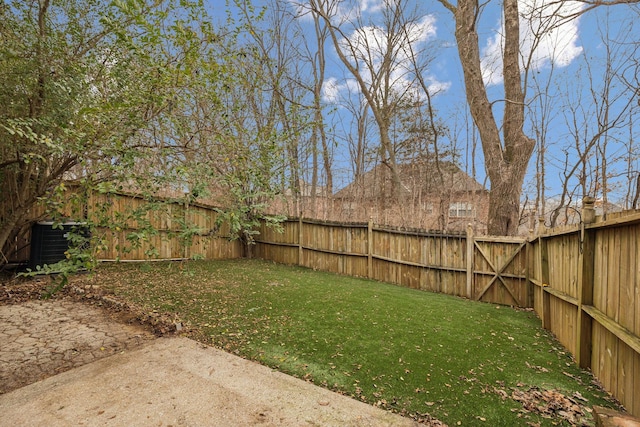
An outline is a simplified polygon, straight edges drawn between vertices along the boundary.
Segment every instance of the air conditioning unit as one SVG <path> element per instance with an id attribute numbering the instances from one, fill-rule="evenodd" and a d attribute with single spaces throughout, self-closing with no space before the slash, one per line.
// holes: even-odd
<path id="1" fill-rule="evenodd" d="M 52 221 L 42 221 L 33 225 L 31 239 L 29 268 L 34 270 L 39 266 L 50 265 L 65 259 L 66 256 L 65 252 L 70 248 L 71 244 L 69 237 L 69 233 L 78 233 L 89 240 L 90 232 L 86 223 L 78 222 L 55 223 Z"/>

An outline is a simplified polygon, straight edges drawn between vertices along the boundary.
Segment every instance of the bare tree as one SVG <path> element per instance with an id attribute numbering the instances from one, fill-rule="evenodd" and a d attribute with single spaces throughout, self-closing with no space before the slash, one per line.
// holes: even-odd
<path id="1" fill-rule="evenodd" d="M 325 21 L 316 13 L 311 10 L 315 38 L 309 43 L 304 39 L 307 55 L 307 61 L 311 64 L 312 80 L 309 90 L 312 94 L 312 110 L 313 120 L 310 145 L 312 152 L 311 205 L 311 216 L 316 215 L 317 193 L 319 178 L 319 172 L 318 151 L 321 153 L 324 176 L 325 188 L 324 195 L 330 199 L 333 193 L 333 183 L 332 160 L 328 134 L 325 124 L 322 93 L 325 82 L 326 62 L 325 46 L 329 37 L 328 28 Z"/>
<path id="2" fill-rule="evenodd" d="M 552 88 L 554 73 L 553 68 L 547 75 L 540 78 L 537 73 L 533 73 L 532 84 L 536 94 L 532 102 L 531 115 L 532 128 L 536 138 L 536 152 L 535 197 L 533 203 L 533 214 L 528 215 L 528 229 L 534 230 L 538 222 L 538 217 L 546 213 L 547 197 L 547 148 L 551 142 L 548 140 L 550 132 L 549 131 L 555 116 L 557 105 L 556 97 L 552 95 Z"/>
<path id="3" fill-rule="evenodd" d="M 588 87 L 578 84 L 576 88 L 569 82 L 565 82 L 564 89 L 566 101 L 561 110 L 574 148 L 565 147 L 564 168 L 559 206 L 551 215 L 551 225 L 556 226 L 561 211 L 567 204 L 567 200 L 588 195 L 602 199 L 603 213 L 606 213 L 610 195 L 613 188 L 610 179 L 620 174 L 619 168 L 629 169 L 629 160 L 625 159 L 628 149 L 616 148 L 614 152 L 607 151 L 613 147 L 625 145 L 617 142 L 624 139 L 634 118 L 635 107 L 640 95 L 637 90 L 630 90 L 629 84 L 636 76 L 637 69 L 632 60 L 638 49 L 626 40 L 628 33 L 623 34 L 614 41 L 611 37 L 611 28 L 605 23 L 599 25 L 600 49 L 606 53 L 599 68 L 593 63 L 593 59 L 584 54 L 582 75 L 587 77 Z M 633 140 L 633 129 L 628 138 Z M 632 151 L 628 156 L 634 156 Z"/>
<path id="4" fill-rule="evenodd" d="M 400 179 L 397 169 L 397 161 L 390 130 L 400 104 L 406 100 L 405 96 L 412 88 L 412 84 L 406 84 L 407 79 L 411 80 L 410 71 L 403 62 L 406 57 L 406 48 L 416 42 L 418 35 L 408 29 L 419 24 L 420 16 L 416 9 L 409 11 L 409 1 L 403 0 L 385 2 L 385 7 L 381 10 L 382 20 L 380 25 L 363 22 L 361 15 L 356 13 L 354 18 L 338 14 L 337 2 L 322 0 L 310 0 L 310 9 L 325 20 L 335 49 L 341 61 L 356 81 L 361 92 L 365 98 L 378 127 L 380 141 L 381 161 L 390 169 L 393 185 L 392 195 L 400 194 Z"/>
<path id="5" fill-rule="evenodd" d="M 360 190 L 359 196 L 362 197 L 364 185 L 363 178 L 366 171 L 376 160 L 370 155 L 372 150 L 368 142 L 374 125 L 369 114 L 369 106 L 361 97 L 356 96 L 354 100 L 351 96 L 343 102 L 342 107 L 348 110 L 350 113 L 347 118 L 338 115 L 338 119 L 342 127 L 346 129 L 345 136 L 350 156 L 351 174 L 353 177 L 353 181 Z M 348 120 L 348 124 L 343 122 Z"/>
<path id="6" fill-rule="evenodd" d="M 520 66 L 521 53 L 520 48 L 520 20 L 517 0 L 503 0 L 504 27 L 503 50 L 504 108 L 502 126 L 499 125 L 488 97 L 483 77 L 479 45 L 478 28 L 483 6 L 476 0 L 460 0 L 455 4 L 445 0 L 438 0 L 453 14 L 456 24 L 455 35 L 464 76 L 467 101 L 482 142 L 486 169 L 491 182 L 488 233 L 498 235 L 516 234 L 518 224 L 520 197 L 525 174 L 536 142 L 524 133 L 523 128 L 524 124 L 525 98 L 522 73 Z"/>
<path id="7" fill-rule="evenodd" d="M 302 62 L 299 50 L 290 48 L 301 35 L 297 21 L 285 3 L 279 0 L 271 0 L 268 6 L 256 13 L 251 2 L 246 0 L 234 0 L 240 11 L 242 22 L 247 31 L 244 35 L 251 40 L 250 47 L 253 63 L 260 66 L 260 71 L 253 75 L 254 81 L 247 83 L 264 92 L 263 102 L 267 103 L 259 107 L 264 110 L 255 116 L 267 120 L 272 130 L 281 129 L 280 136 L 287 138 L 280 142 L 284 144 L 288 169 L 282 172 L 282 176 L 287 182 L 286 188 L 292 192 L 299 204 L 301 192 L 301 172 L 302 128 L 307 120 L 303 99 L 305 95 L 302 90 L 299 64 Z"/>

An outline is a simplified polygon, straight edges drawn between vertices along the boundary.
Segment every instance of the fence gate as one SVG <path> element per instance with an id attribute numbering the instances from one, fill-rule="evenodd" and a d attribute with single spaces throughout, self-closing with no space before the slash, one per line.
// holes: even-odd
<path id="1" fill-rule="evenodd" d="M 527 260 L 526 255 L 526 240 L 518 239 L 492 238 L 474 238 L 471 263 L 473 281 L 471 298 L 479 301 L 524 307 L 531 307 L 533 303 L 526 277 Z"/>

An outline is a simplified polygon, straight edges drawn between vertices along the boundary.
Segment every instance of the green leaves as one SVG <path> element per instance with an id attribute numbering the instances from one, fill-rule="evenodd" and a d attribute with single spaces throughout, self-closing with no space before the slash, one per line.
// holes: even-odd
<path id="1" fill-rule="evenodd" d="M 60 181 L 81 194 L 128 192 L 149 201 L 151 208 L 161 206 L 160 197 L 187 204 L 205 201 L 218 205 L 218 224 L 229 223 L 230 237 L 242 239 L 247 246 L 253 244 L 260 218 L 276 229 L 284 217 L 265 215 L 268 204 L 281 189 L 285 174 L 285 150 L 299 135 L 304 120 L 295 123 L 287 117 L 300 117 L 290 106 L 277 111 L 274 84 L 264 77 L 272 62 L 253 40 L 241 37 L 241 28 L 246 28 L 246 21 L 215 30 L 204 3 L 172 0 L 52 0 L 48 3 L 29 3 L 12 0 L 9 7 L 1 9 L 0 38 L 0 61 L 4 70 L 0 77 L 0 184 L 12 197 L 0 207 L 0 218 L 17 218 L 0 223 L 0 250 L 5 250 L 5 243 L 29 228 L 36 203 L 44 203 L 47 217 L 74 216 L 92 225 L 126 230 L 120 245 L 132 249 L 157 236 L 157 230 L 143 221 L 147 212 L 109 212 L 108 207 L 64 212 Z M 178 234 L 186 246 L 201 232 L 185 219 L 171 235 Z M 136 231 L 124 226 L 137 223 Z"/>
<path id="2" fill-rule="evenodd" d="M 209 20 L 202 2 L 123 0 L 54 0 L 37 3 L 14 0 L 0 10 L 0 62 L 3 71 L 0 75 L 0 184 L 9 196 L 0 208 L 0 250 L 5 251 L 5 242 L 28 228 L 35 203 L 53 198 L 60 180 L 73 181 L 84 188 L 79 191 L 123 189 L 148 197 L 171 185 L 180 186 L 172 172 L 174 165 L 184 160 L 176 125 L 176 114 L 185 112 L 180 108 L 190 89 L 200 84 L 192 72 L 211 62 L 211 57 L 205 57 L 206 41 L 214 38 L 210 32 Z M 46 217 L 57 216 L 56 211 L 47 211 Z"/>

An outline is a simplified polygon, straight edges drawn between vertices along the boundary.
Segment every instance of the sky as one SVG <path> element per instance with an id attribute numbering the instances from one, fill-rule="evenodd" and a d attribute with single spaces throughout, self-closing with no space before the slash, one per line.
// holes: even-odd
<path id="1" fill-rule="evenodd" d="M 526 131 L 533 139 L 546 141 L 546 197 L 551 198 L 560 194 L 565 175 L 577 161 L 581 145 L 597 133 L 597 123 L 603 120 L 603 91 L 607 90 L 611 106 L 609 117 L 630 108 L 630 91 L 618 82 L 604 88 L 607 62 L 612 69 L 626 67 L 627 79 L 632 80 L 625 50 L 635 42 L 640 43 L 640 13 L 625 6 L 598 9 L 561 24 L 561 17 L 581 11 L 585 6 L 572 0 L 555 5 L 548 0 L 521 0 L 519 6 L 521 16 L 520 27 L 523 62 L 529 64 L 529 82 L 526 113 L 528 120 Z M 428 83 L 438 115 L 448 126 L 453 140 L 460 151 L 460 164 L 481 183 L 491 187 L 484 172 L 482 152 L 479 146 L 472 151 L 472 141 L 476 140 L 466 108 L 463 78 L 454 38 L 454 23 L 450 12 L 435 0 L 417 1 L 408 3 L 418 8 L 419 17 L 409 31 L 413 50 L 428 49 L 431 60 L 423 75 Z M 492 1 L 483 9 L 479 29 L 483 76 L 491 100 L 495 101 L 494 111 L 499 117 L 502 106 L 502 57 L 501 53 L 503 26 L 500 3 Z M 607 159 L 610 182 L 617 186 L 614 193 L 621 199 L 630 183 L 628 171 L 636 176 L 639 169 L 640 146 L 630 142 L 637 138 L 640 125 L 626 123 L 606 133 L 598 147 L 601 158 Z M 344 25 L 344 36 L 357 46 L 383 44 L 387 34 L 381 22 L 385 0 L 349 0 L 340 3 L 335 19 L 360 23 L 356 26 Z M 345 69 L 331 44 L 327 48 L 328 61 L 323 100 L 331 109 L 343 116 L 350 114 L 341 103 L 350 95 L 359 91 L 358 85 Z M 337 187 L 346 185 L 351 177 L 344 171 L 350 170 L 348 150 L 338 144 L 334 159 Z M 399 90 L 407 90 L 407 52 L 399 52 L 392 78 Z M 535 197 L 536 151 L 533 156 L 525 184 L 524 197 Z M 301 28 L 312 31 L 313 22 L 304 12 L 303 0 L 289 0 L 292 11 L 300 13 Z M 592 158 L 587 178 L 588 182 L 596 182 L 601 160 Z M 578 182 L 576 177 L 569 180 L 572 188 Z M 544 36 L 538 39 L 533 34 L 544 32 Z M 373 62 L 380 61 L 373 52 Z M 253 1 L 258 7 L 265 2 Z M 593 184 L 590 191 L 599 192 Z M 607 38 L 615 42 L 604 43 Z M 628 17 L 635 16 L 635 22 Z M 555 28 L 544 27 L 550 24 Z"/>

